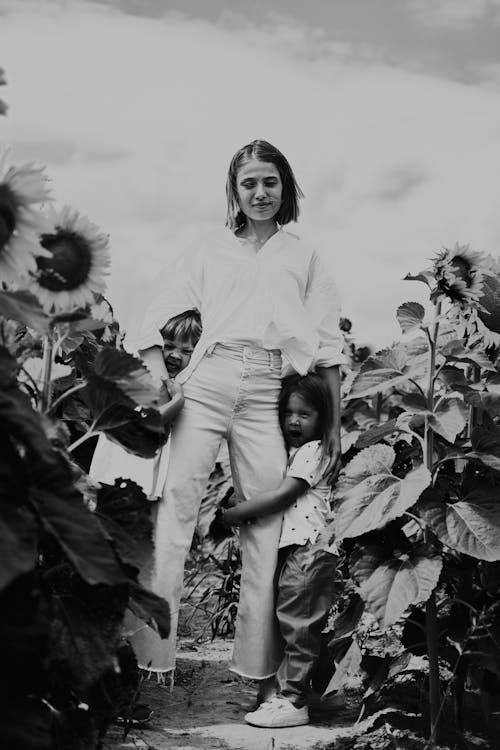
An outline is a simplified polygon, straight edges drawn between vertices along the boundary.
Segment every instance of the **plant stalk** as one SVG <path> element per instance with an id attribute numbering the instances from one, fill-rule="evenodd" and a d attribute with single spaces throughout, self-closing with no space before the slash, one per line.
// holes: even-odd
<path id="1" fill-rule="evenodd" d="M 52 397 L 52 388 L 51 375 L 52 371 L 54 350 L 53 333 L 51 330 L 44 338 L 43 343 L 43 357 L 42 370 L 43 374 L 42 379 L 41 406 L 42 411 L 45 412 L 49 409 Z"/>
<path id="2" fill-rule="evenodd" d="M 430 742 L 435 742 L 438 733 L 440 710 L 440 694 L 438 638 L 439 637 L 435 589 L 426 603 L 426 641 L 429 666 L 429 696 Z M 434 391 L 436 379 L 436 357 L 439 326 L 439 318 L 441 311 L 441 303 L 438 299 L 435 306 L 435 319 L 429 337 L 429 361 L 427 395 L 427 408 L 429 412 L 434 412 Z M 434 435 L 429 423 L 428 417 L 426 416 L 424 438 L 425 450 L 424 459 L 426 467 L 432 475 L 433 472 L 434 450 Z M 425 540 L 429 541 L 429 533 L 426 529 Z"/>

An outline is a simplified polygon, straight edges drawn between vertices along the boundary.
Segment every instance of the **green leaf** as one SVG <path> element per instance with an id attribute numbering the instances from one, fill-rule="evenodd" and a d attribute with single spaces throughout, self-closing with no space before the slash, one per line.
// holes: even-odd
<path id="1" fill-rule="evenodd" d="M 167 601 L 138 584 L 133 583 L 130 589 L 130 598 L 129 607 L 134 614 L 149 625 L 157 630 L 161 638 L 168 638 L 170 631 L 170 609 Z"/>
<path id="2" fill-rule="evenodd" d="M 441 354 L 445 357 L 447 361 L 457 361 L 469 364 L 474 364 L 486 370 L 492 371 L 496 370 L 495 366 L 489 359 L 483 351 L 474 349 L 467 349 L 464 345 L 463 341 L 455 339 L 447 342 L 441 349 Z"/>
<path id="3" fill-rule="evenodd" d="M 489 427 L 481 426 L 474 428 L 471 437 L 471 442 L 473 450 L 465 454 L 466 458 L 479 460 L 485 465 L 497 471 L 500 471 L 500 428 L 494 424 Z"/>
<path id="4" fill-rule="evenodd" d="M 396 316 L 404 334 L 421 327 L 425 314 L 425 310 L 423 306 L 416 302 L 405 302 L 397 308 Z"/>
<path id="5" fill-rule="evenodd" d="M 325 696 L 344 687 L 347 681 L 355 676 L 359 672 L 362 656 L 361 651 L 357 642 L 353 640 L 350 646 L 340 661 L 335 664 L 335 672 L 323 694 Z"/>
<path id="6" fill-rule="evenodd" d="M 396 344 L 389 349 L 383 350 L 368 358 L 363 364 L 352 382 L 350 390 L 346 398 L 350 399 L 371 396 L 394 387 L 408 380 L 415 370 L 410 366 L 404 345 Z"/>
<path id="7" fill-rule="evenodd" d="M 462 432 L 465 427 L 467 418 L 467 410 L 465 405 L 462 400 L 456 397 L 450 397 L 442 400 L 437 407 L 434 412 L 428 415 L 429 425 L 433 431 L 437 433 L 450 443 L 454 442 L 458 434 Z"/>
<path id="8" fill-rule="evenodd" d="M 430 472 L 422 465 L 412 470 L 402 479 L 394 475 L 391 470 L 395 459 L 395 452 L 390 446 L 379 444 L 364 449 L 343 469 L 339 477 L 335 493 L 335 532 L 338 542 L 347 537 L 354 537 L 384 526 L 392 520 L 399 517 L 416 502 L 425 488 L 430 484 L 431 478 Z"/>
<path id="9" fill-rule="evenodd" d="M 500 560 L 500 503 L 498 499 L 498 489 L 492 486 L 490 495 L 482 489 L 468 495 L 462 500 L 452 504 L 444 502 L 435 494 L 431 494 L 419 504 L 418 508 L 422 519 L 443 544 L 458 552 L 490 562 Z"/>
<path id="10" fill-rule="evenodd" d="M 132 409 L 122 404 L 113 404 L 108 406 L 97 420 L 95 429 L 104 432 L 109 439 L 123 447 L 126 451 L 145 458 L 151 458 L 155 456 L 159 449 L 168 440 L 168 430 L 164 427 L 159 412 L 154 409 L 140 410 Z"/>
<path id="11" fill-rule="evenodd" d="M 394 433 L 397 429 L 395 419 L 392 419 L 379 425 L 376 425 L 361 433 L 357 439 L 355 445 L 356 448 L 360 450 L 376 443 L 383 438 Z"/>
<path id="12" fill-rule="evenodd" d="M 115 556 L 109 541 L 97 519 L 84 505 L 78 495 L 66 497 L 62 499 L 52 494 L 39 490 L 32 492 L 31 501 L 40 517 L 42 525 L 58 542 L 69 560 L 87 583 L 92 584 L 102 583 L 113 585 L 128 582 Z"/>
<path id="13" fill-rule="evenodd" d="M 2 561 L 0 568 L 0 591 L 11 583 L 14 578 L 31 570 L 35 565 L 37 557 L 37 550 L 38 536 L 35 518 L 27 509 L 2 502 L 0 513 L 0 557 Z"/>
<path id="14" fill-rule="evenodd" d="M 357 545 L 350 558 L 349 571 L 359 587 L 359 592 L 367 608 L 384 628 L 394 624 L 400 619 L 408 607 L 427 601 L 437 584 L 442 568 L 442 558 L 422 546 L 407 554 L 385 560 L 383 547 Z"/>
<path id="15" fill-rule="evenodd" d="M 118 350 L 112 347 L 105 347 L 98 351 L 95 357 L 92 368 L 86 373 L 89 383 L 95 388 L 103 390 L 114 395 L 116 400 L 146 407 L 153 406 L 158 403 L 159 394 L 151 376 L 150 372 L 140 359 L 126 352 Z"/>
<path id="16" fill-rule="evenodd" d="M 50 325 L 50 319 L 43 310 L 38 300 L 34 295 L 27 291 L 17 291 L 13 292 L 3 291 L 0 294 L 0 316 L 17 321 L 30 328 L 44 334 L 48 333 Z"/>
<path id="17" fill-rule="evenodd" d="M 425 270 L 415 275 L 409 273 L 405 276 L 403 280 L 418 281 L 426 284 L 431 290 L 435 285 L 435 279 L 434 274 L 430 271 Z"/>

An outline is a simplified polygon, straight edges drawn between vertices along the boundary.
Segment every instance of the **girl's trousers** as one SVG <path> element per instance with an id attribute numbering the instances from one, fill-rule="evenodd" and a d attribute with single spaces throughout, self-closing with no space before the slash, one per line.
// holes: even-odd
<path id="1" fill-rule="evenodd" d="M 204 357 L 184 387 L 185 405 L 171 430 L 170 461 L 163 497 L 159 504 L 155 535 L 155 556 L 152 583 L 153 591 L 166 598 L 171 608 L 171 632 L 168 640 L 161 640 L 152 629 L 144 627 L 132 638 L 140 666 L 155 672 L 167 672 L 175 668 L 175 645 L 185 560 L 191 544 L 200 505 L 222 438 L 227 438 L 235 495 L 247 499 L 278 487 L 282 482 L 286 465 L 286 452 L 279 424 L 277 404 L 281 383 L 281 356 L 279 352 L 247 346 L 217 344 Z M 241 528 L 242 572 L 232 665 L 233 671 L 250 678 L 261 679 L 274 675 L 282 657 L 282 643 L 275 613 L 277 557 L 282 515 L 273 514 Z"/>

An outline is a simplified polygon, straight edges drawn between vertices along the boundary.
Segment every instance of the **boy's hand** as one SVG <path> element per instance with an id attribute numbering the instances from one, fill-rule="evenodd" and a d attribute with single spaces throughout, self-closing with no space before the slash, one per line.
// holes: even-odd
<path id="1" fill-rule="evenodd" d="M 182 386 L 173 379 L 169 377 L 163 378 L 162 382 L 166 388 L 169 395 L 172 400 L 177 396 L 183 395 L 183 391 Z"/>

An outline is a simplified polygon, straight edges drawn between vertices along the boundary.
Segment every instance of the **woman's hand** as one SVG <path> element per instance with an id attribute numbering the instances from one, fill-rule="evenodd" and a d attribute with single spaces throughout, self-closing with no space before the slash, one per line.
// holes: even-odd
<path id="1" fill-rule="evenodd" d="M 330 457 L 328 464 L 324 473 L 324 479 L 328 484 L 333 485 L 337 477 L 340 470 L 341 452 L 341 448 L 340 431 L 337 429 L 333 429 L 329 435 L 328 444 L 328 450 Z"/>

